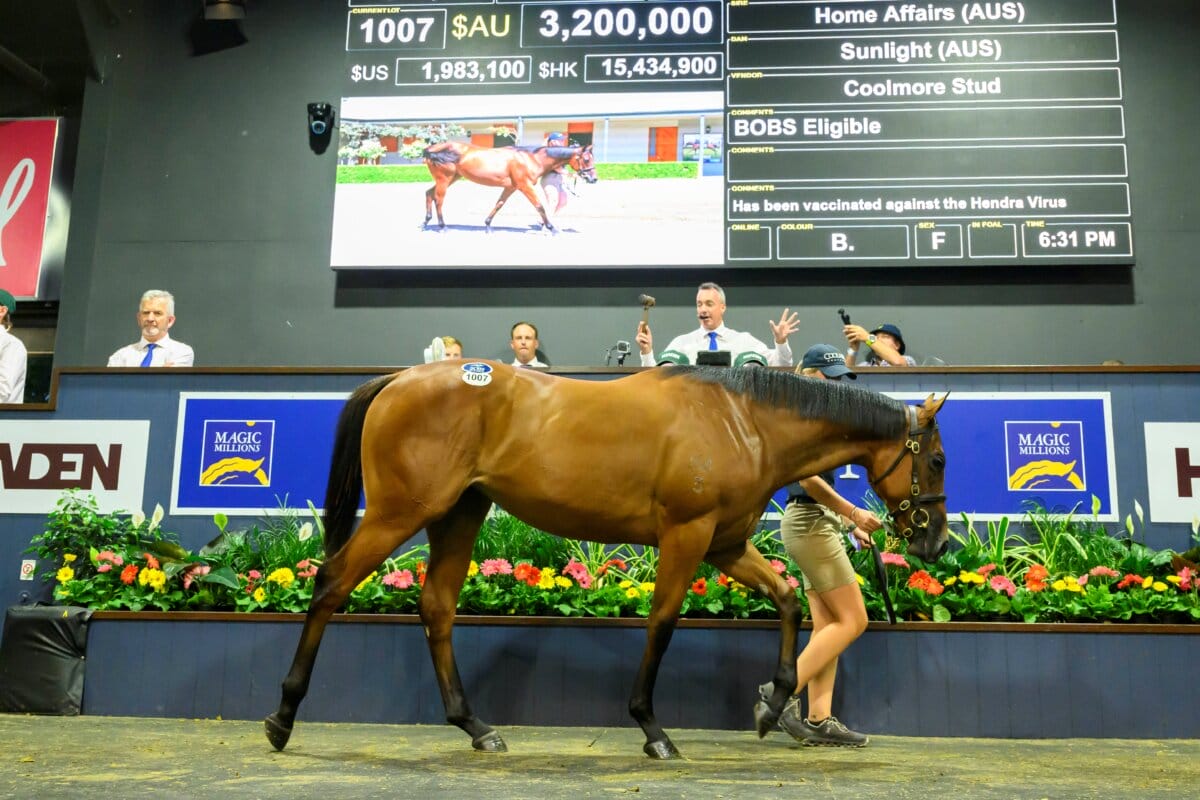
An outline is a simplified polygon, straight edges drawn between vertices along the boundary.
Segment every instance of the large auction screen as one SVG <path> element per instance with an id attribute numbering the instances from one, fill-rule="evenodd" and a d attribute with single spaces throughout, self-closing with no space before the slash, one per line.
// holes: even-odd
<path id="1" fill-rule="evenodd" d="M 1116 0 L 1028 0 L 1024 2 L 924 2 L 781 0 L 586 2 L 434 2 L 384 7 L 351 0 L 346 14 L 344 87 L 334 144 L 338 160 L 331 259 L 334 269 L 729 267 L 956 266 L 1134 263 Z"/>

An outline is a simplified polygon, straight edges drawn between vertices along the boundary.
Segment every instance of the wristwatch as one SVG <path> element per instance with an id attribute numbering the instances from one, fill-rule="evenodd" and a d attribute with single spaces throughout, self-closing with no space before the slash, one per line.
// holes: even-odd
<path id="1" fill-rule="evenodd" d="M 866 342 L 867 346 L 873 346 L 876 341 L 876 336 L 872 334 L 867 337 Z"/>

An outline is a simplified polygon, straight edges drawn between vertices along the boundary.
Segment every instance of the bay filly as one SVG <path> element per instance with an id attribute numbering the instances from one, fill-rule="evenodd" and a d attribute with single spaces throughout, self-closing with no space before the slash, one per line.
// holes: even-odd
<path id="1" fill-rule="evenodd" d="M 657 672 L 697 566 L 703 559 L 743 584 L 768 595 L 780 611 L 782 630 L 775 685 L 796 685 L 794 654 L 800 617 L 795 593 L 749 542 L 772 493 L 786 483 L 849 463 L 861 464 L 909 539 L 909 553 L 933 560 L 947 542 L 943 486 L 944 459 L 932 396 L 918 408 L 845 384 L 805 380 L 780 370 L 664 367 L 609 381 L 573 380 L 491 362 L 440 361 L 373 380 L 351 394 L 339 423 L 325 504 L 327 557 L 320 570 L 294 661 L 284 682 L 280 707 L 265 720 L 268 738 L 278 750 L 287 745 L 327 621 L 358 583 L 418 530 L 426 529 L 431 553 L 419 607 L 448 720 L 468 733 L 476 750 L 505 751 L 502 736 L 473 714 L 458 673 L 451 638 L 457 602 L 481 523 L 493 502 L 532 525 L 558 535 L 607 543 L 626 542 L 660 548 L 659 567 L 647 627 L 647 642 L 629 702 L 629 710 L 646 735 L 645 753 L 660 759 L 679 755 L 656 719 L 652 699 Z M 760 732 L 779 718 L 783 694 L 759 721 Z M 365 489 L 367 504 L 361 523 L 352 533 L 360 492 Z"/>
<path id="2" fill-rule="evenodd" d="M 466 143 L 447 141 L 430 146 L 423 151 L 423 158 L 435 182 L 426 192 L 426 214 L 424 225 L 428 227 L 436 203 L 439 230 L 445 228 L 442 208 L 447 188 L 461 177 L 482 185 L 502 188 L 502 193 L 485 221 L 485 229 L 490 231 L 492 220 L 513 193 L 519 190 L 539 212 L 545 230 L 558 232 L 550 221 L 538 193 L 538 181 L 549 171 L 565 164 L 570 166 L 589 183 L 597 182 L 592 145 L 563 147 L 556 146 L 485 148 Z"/>

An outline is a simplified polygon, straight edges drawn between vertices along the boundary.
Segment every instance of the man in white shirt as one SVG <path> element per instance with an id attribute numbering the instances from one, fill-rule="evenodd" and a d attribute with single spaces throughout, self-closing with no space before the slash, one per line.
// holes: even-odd
<path id="1" fill-rule="evenodd" d="M 24 402 L 24 393 L 27 365 L 27 351 L 24 343 L 10 332 L 12 327 L 11 316 L 15 310 L 16 304 L 14 296 L 4 289 L 0 289 L 0 404 L 10 403 L 15 404 Z"/>
<path id="2" fill-rule="evenodd" d="M 724 290 L 716 283 L 706 282 L 697 287 L 696 305 L 700 328 L 672 339 L 665 352 L 674 351 L 685 356 L 690 364 L 696 363 L 697 352 L 704 350 L 714 351 L 719 350 L 728 351 L 733 359 L 750 352 L 756 353 L 765 358 L 769 366 L 792 366 L 793 356 L 788 343 L 788 336 L 799 328 L 798 315 L 785 308 L 778 323 L 768 320 L 776 343 L 772 350 L 750 334 L 733 330 L 723 325 L 723 317 L 726 307 Z M 652 335 L 648 325 L 640 323 L 636 339 L 640 352 L 642 366 L 655 366 L 657 362 L 654 352 Z"/>
<path id="3" fill-rule="evenodd" d="M 513 325 L 510 332 L 510 347 L 514 351 L 515 357 L 511 365 L 515 367 L 538 368 L 548 368 L 548 365 L 537 359 L 537 351 L 539 344 L 537 328 L 531 323 L 523 321 Z"/>
<path id="4" fill-rule="evenodd" d="M 193 367 L 194 357 L 193 348 L 183 343 L 170 338 L 168 331 L 176 321 L 173 295 L 163 290 L 149 290 L 142 296 L 136 317 L 142 336 L 138 342 L 121 348 L 111 355 L 107 363 L 107 367 Z"/>

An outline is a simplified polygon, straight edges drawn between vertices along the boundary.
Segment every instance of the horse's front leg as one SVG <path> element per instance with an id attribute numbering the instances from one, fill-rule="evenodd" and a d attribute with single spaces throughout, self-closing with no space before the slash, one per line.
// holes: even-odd
<path id="1" fill-rule="evenodd" d="M 436 183 L 426 191 L 426 213 L 422 227 L 428 227 L 433 215 L 433 208 L 435 197 L 435 192 L 437 188 Z M 439 201 L 438 206 L 439 222 L 443 228 L 444 224 L 441 218 L 441 210 Z"/>
<path id="2" fill-rule="evenodd" d="M 543 226 L 553 234 L 557 234 L 559 232 L 550 221 L 545 209 L 538 195 L 535 185 L 531 183 L 520 185 L 520 190 L 527 198 L 539 213 L 543 222 Z"/>
<path id="3" fill-rule="evenodd" d="M 299 704 L 306 695 L 315 661 L 324 630 L 332 613 L 342 605 L 350 593 L 383 559 L 379 552 L 386 554 L 398 543 L 391 535 L 391 530 L 376 518 L 367 516 L 347 544 L 322 564 L 315 581 L 313 595 L 292 665 L 282 685 L 282 696 L 278 710 L 265 718 L 266 735 L 276 750 L 282 750 L 290 738 Z M 380 542 L 385 543 L 381 551 Z"/>
<path id="4" fill-rule="evenodd" d="M 645 733 L 646 739 L 643 749 L 648 756 L 658 759 L 678 758 L 679 752 L 657 720 L 653 710 L 653 694 L 659 666 L 673 635 L 682 603 L 702 556 L 712 539 L 713 527 L 711 520 L 702 520 L 661 532 L 659 537 L 660 559 L 647 627 L 647 642 L 629 703 L 630 713 Z"/>
<path id="5" fill-rule="evenodd" d="M 752 544 L 747 541 L 731 549 L 706 555 L 706 560 L 734 579 L 769 596 L 779 611 L 781 623 L 781 635 L 779 657 L 770 698 L 757 702 L 754 708 L 757 732 L 760 738 L 774 728 L 791 693 L 796 687 L 795 651 L 801 617 L 800 607 L 794 591 L 776 572 Z"/>
<path id="6" fill-rule="evenodd" d="M 493 219 L 506 202 L 509 197 L 513 194 L 514 189 L 510 187 L 503 190 L 492 211 L 487 217 L 485 221 L 485 228 L 487 232 L 491 233 L 491 224 Z"/>
<path id="7" fill-rule="evenodd" d="M 458 598 L 468 570 L 474 542 L 491 501 L 473 490 L 469 490 L 446 516 L 427 527 L 430 550 L 429 565 L 419 602 L 419 609 L 448 721 L 469 734 L 475 749 L 487 752 L 503 752 L 508 749 L 500 734 L 475 717 L 466 698 L 453 651 L 452 632 Z"/>

